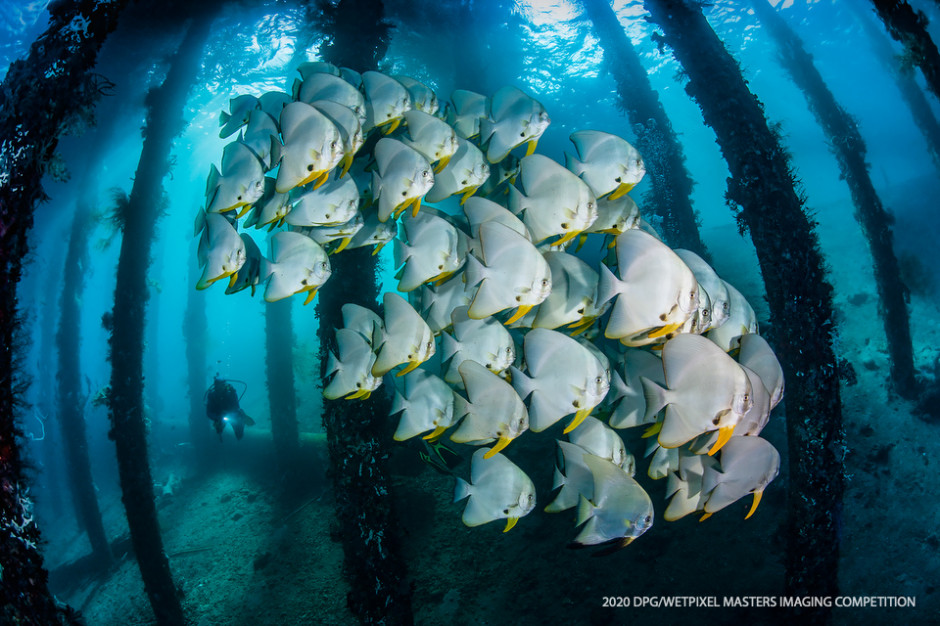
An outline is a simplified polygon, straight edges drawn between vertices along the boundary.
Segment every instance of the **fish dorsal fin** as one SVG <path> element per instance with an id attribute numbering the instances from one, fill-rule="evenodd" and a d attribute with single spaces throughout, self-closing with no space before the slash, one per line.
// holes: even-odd
<path id="1" fill-rule="evenodd" d="M 482 250 L 483 262 L 488 266 L 492 267 L 498 263 L 500 258 L 521 246 L 532 246 L 524 237 L 507 226 L 498 222 L 486 222 L 480 225 L 479 236 Z"/>
<path id="2" fill-rule="evenodd" d="M 325 116 L 312 106 L 304 102 L 296 101 L 285 106 L 280 115 L 279 126 L 286 145 L 306 126 L 314 119 L 322 123 L 331 123 Z"/>
<path id="3" fill-rule="evenodd" d="M 502 296 L 500 288 L 494 283 L 494 279 L 488 278 L 484 278 L 480 283 L 468 309 L 468 315 L 473 319 L 483 319 L 500 311 L 506 308 L 505 298 L 501 297 Z"/>
<path id="4" fill-rule="evenodd" d="M 723 369 L 734 362 L 722 349 L 709 339 L 700 335 L 680 334 L 668 341 L 663 350 L 663 362 L 666 381 L 670 389 L 677 389 L 685 386 L 688 382 L 696 380 L 702 375 L 706 375 L 710 378 L 712 374 L 711 370 L 703 371 L 703 365 L 710 364 L 716 365 L 722 364 Z"/>
<path id="5" fill-rule="evenodd" d="M 498 122 L 512 111 L 524 100 L 532 100 L 526 94 L 516 87 L 512 86 L 504 86 L 497 91 L 493 96 L 491 102 L 491 118 Z"/>
<path id="6" fill-rule="evenodd" d="M 220 184 L 221 175 L 214 163 L 210 167 L 210 171 L 207 180 L 206 192 L 207 200 L 207 206 L 211 205 L 211 199 Z"/>
<path id="7" fill-rule="evenodd" d="M 397 139 L 387 137 L 383 137 L 377 143 L 374 149 L 374 155 L 376 162 L 378 172 L 384 177 L 392 163 L 399 155 L 413 150 Z"/>
<path id="8" fill-rule="evenodd" d="M 458 89 L 452 92 L 451 97 L 455 110 L 458 115 L 463 115 L 476 111 L 482 101 L 484 105 L 484 114 L 486 113 L 485 106 L 487 99 L 484 95 L 471 91 Z"/>
<path id="9" fill-rule="evenodd" d="M 581 161 L 590 161 L 598 155 L 596 153 L 602 151 L 606 144 L 617 136 L 600 131 L 592 130 L 581 130 L 571 134 L 569 138 L 575 146 Z"/>

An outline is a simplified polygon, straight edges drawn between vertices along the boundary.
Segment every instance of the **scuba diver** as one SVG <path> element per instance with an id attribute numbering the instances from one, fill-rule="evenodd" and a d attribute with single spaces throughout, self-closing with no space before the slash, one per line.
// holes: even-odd
<path id="1" fill-rule="evenodd" d="M 230 382 L 242 382 L 240 381 L 230 381 L 220 378 L 217 372 L 212 384 L 205 393 L 207 417 L 213 422 L 216 431 L 221 441 L 226 422 L 231 425 L 238 441 L 243 437 L 245 426 L 252 426 L 256 423 L 239 406 L 240 397 Z M 247 384 L 241 393 L 242 397 L 247 389 Z"/>

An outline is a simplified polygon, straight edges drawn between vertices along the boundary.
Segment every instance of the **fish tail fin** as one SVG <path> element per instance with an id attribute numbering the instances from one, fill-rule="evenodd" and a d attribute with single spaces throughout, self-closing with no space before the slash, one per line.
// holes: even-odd
<path id="1" fill-rule="evenodd" d="M 525 209 L 524 202 L 526 199 L 525 195 L 514 186 L 510 185 L 508 189 L 509 196 L 508 201 L 508 208 L 513 214 L 518 215 Z"/>
<path id="2" fill-rule="evenodd" d="M 611 300 L 621 293 L 623 282 L 617 278 L 605 263 L 600 264 L 599 278 L 596 293 L 594 306 L 598 307 Z"/>
<path id="3" fill-rule="evenodd" d="M 640 380 L 643 390 L 646 406 L 644 417 L 644 423 L 648 423 L 652 421 L 653 417 L 661 411 L 667 405 L 666 390 L 655 382 L 641 375 Z"/>
<path id="4" fill-rule="evenodd" d="M 512 385 L 522 400 L 523 400 L 531 394 L 535 388 L 533 383 L 533 379 L 529 377 L 520 370 L 513 366 L 509 366 L 509 370 L 511 374 Z"/>
<path id="5" fill-rule="evenodd" d="M 706 467 L 703 472 L 702 481 L 701 493 L 706 495 L 711 493 L 718 485 L 721 481 L 722 473 L 713 467 Z"/>
<path id="6" fill-rule="evenodd" d="M 595 507 L 588 499 L 581 495 L 578 507 L 576 526 L 580 526 L 589 520 L 594 514 Z"/>
<path id="7" fill-rule="evenodd" d="M 471 494 L 471 485 L 466 481 L 459 477 L 456 477 L 456 482 L 454 494 L 454 503 L 458 502 L 470 496 Z"/>
<path id="8" fill-rule="evenodd" d="M 486 143 L 495 131 L 495 122 L 487 118 L 480 118 L 480 129 L 479 142 L 481 147 L 486 145 Z"/>
<path id="9" fill-rule="evenodd" d="M 270 139 L 271 143 L 271 148 L 269 158 L 270 169 L 273 169 L 280 161 L 282 157 L 282 145 L 275 135 L 271 135 Z"/>
<path id="10" fill-rule="evenodd" d="M 388 415 L 394 415 L 400 412 L 407 410 L 410 404 L 398 390 L 396 389 L 391 409 Z"/>
<path id="11" fill-rule="evenodd" d="M 557 466 L 554 468 L 553 479 L 553 483 L 552 490 L 558 489 L 566 484 L 567 479 Z"/>
<path id="12" fill-rule="evenodd" d="M 402 242 L 397 236 L 392 242 L 393 244 L 393 251 L 394 267 L 397 268 L 403 265 L 410 255 L 408 246 Z"/>
<path id="13" fill-rule="evenodd" d="M 453 418 L 455 422 L 469 413 L 471 404 L 459 393 L 453 393 L 454 401 Z"/>
<path id="14" fill-rule="evenodd" d="M 442 345 L 441 343 L 442 353 L 441 355 L 442 361 L 446 361 L 452 357 L 459 349 L 459 343 L 449 334 L 443 331 L 441 334 Z"/>
<path id="15" fill-rule="evenodd" d="M 565 167 L 574 174 L 578 176 L 583 173 L 584 169 L 583 163 L 569 153 L 565 152 Z"/>
<path id="16" fill-rule="evenodd" d="M 340 369 L 340 363 L 339 359 L 335 356 L 331 350 L 328 351 L 327 364 L 325 374 L 326 377 Z"/>
<path id="17" fill-rule="evenodd" d="M 467 254 L 466 261 L 464 272 L 465 272 L 466 285 L 468 288 L 479 284 L 485 277 L 485 268 L 481 261 L 472 254 Z"/>

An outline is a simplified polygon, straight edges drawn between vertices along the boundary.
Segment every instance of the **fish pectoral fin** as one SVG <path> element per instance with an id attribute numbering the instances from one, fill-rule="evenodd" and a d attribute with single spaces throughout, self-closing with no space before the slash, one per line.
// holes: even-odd
<path id="1" fill-rule="evenodd" d="M 720 450 L 727 442 L 731 437 L 735 428 L 735 425 L 719 428 L 719 438 L 710 450 L 707 455 L 712 456 Z"/>
<path id="2" fill-rule="evenodd" d="M 745 518 L 746 519 L 750 518 L 754 513 L 756 511 L 759 504 L 761 500 L 763 491 L 754 491 L 754 497 L 752 505 L 748 513 Z"/>
<path id="3" fill-rule="evenodd" d="M 591 412 L 591 408 L 586 408 L 578 411 L 575 415 L 575 417 L 569 425 L 563 430 L 563 434 L 568 434 L 580 425 L 586 418 Z"/>
<path id="4" fill-rule="evenodd" d="M 507 533 L 515 526 L 519 519 L 518 517 L 507 517 L 507 523 L 502 533 Z"/>

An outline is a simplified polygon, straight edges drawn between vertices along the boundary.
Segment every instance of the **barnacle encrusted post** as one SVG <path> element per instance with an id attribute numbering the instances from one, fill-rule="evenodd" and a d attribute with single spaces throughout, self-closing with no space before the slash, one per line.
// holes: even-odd
<path id="1" fill-rule="evenodd" d="M 78 519 L 90 541 L 95 561 L 106 568 L 112 558 L 97 499 L 90 463 L 84 411 L 85 401 L 81 391 L 82 384 L 80 360 L 80 304 L 85 282 L 85 272 L 63 271 L 63 286 L 60 298 L 60 317 L 56 338 L 58 356 L 57 391 L 58 417 L 65 445 L 65 452 L 71 489 Z M 87 264 L 89 238 L 93 227 L 91 208 L 87 203 L 80 202 L 75 211 L 64 268 L 75 268 Z"/>
<path id="2" fill-rule="evenodd" d="M 323 422 L 327 437 L 332 477 L 344 552 L 344 570 L 349 580 L 349 607 L 364 624 L 405 624 L 412 623 L 411 592 L 406 579 L 405 563 L 400 551 L 390 476 L 387 466 L 390 439 L 387 424 L 389 400 L 385 393 L 377 393 L 367 400 L 354 402 L 324 400 Z M 321 49 L 325 61 L 359 71 L 375 68 L 387 50 L 390 25 L 384 21 L 384 4 L 379 0 L 341 0 L 325 17 L 324 30 L 331 40 Z M 333 265 L 332 285 L 343 287 L 322 290 L 317 303 L 322 367 L 326 367 L 329 346 L 334 329 L 343 327 L 342 306 L 349 302 L 373 309 L 379 299 L 376 260 L 369 247 L 344 250 L 342 260 Z"/>
<path id="3" fill-rule="evenodd" d="M 210 33 L 212 15 L 210 11 L 194 17 L 160 87 L 151 89 L 147 96 L 147 120 L 141 154 L 129 199 L 116 278 L 112 333 L 109 341 L 112 370 L 109 409 L 111 425 L 110 437 L 115 441 L 122 496 L 134 549 L 151 606 L 160 624 L 182 624 L 184 620 L 182 608 L 163 547 L 155 506 L 143 411 L 143 326 L 149 293 L 146 278 L 154 235 L 154 227 L 160 214 L 164 192 L 162 182 L 170 167 L 169 157 L 173 139 L 182 129 L 184 108 L 188 93 L 199 72 L 202 51 Z"/>
<path id="4" fill-rule="evenodd" d="M 787 592 L 793 595 L 838 596 L 839 527 L 842 510 L 844 452 L 838 372 L 832 341 L 833 320 L 832 295 L 814 229 L 794 188 L 796 183 L 778 136 L 768 127 L 760 101 L 749 91 L 737 64 L 707 22 L 698 4 L 681 0 L 645 0 L 645 5 L 690 80 L 685 90 L 698 102 L 706 123 L 714 129 L 733 178 L 729 181 L 728 202 L 739 208 L 738 222 L 751 233 L 765 281 L 773 327 L 772 332 L 788 385 L 787 413 L 790 480 L 786 562 Z M 810 616 L 821 621 L 827 618 L 826 608 Z"/>
<path id="5" fill-rule="evenodd" d="M 621 105 L 626 111 L 637 137 L 636 145 L 647 164 L 647 173 L 652 183 L 652 190 L 644 205 L 648 211 L 662 220 L 663 236 L 672 247 L 692 250 L 707 260 L 708 255 L 699 233 L 697 221 L 691 198 L 693 183 L 685 165 L 685 157 L 679 140 L 638 56 L 609 3 L 605 0 L 581 0 L 594 25 L 594 29 L 604 48 L 605 62 L 616 82 Z"/>
<path id="6" fill-rule="evenodd" d="M 782 64 L 797 85 L 803 92 L 811 109 L 830 142 L 831 148 L 837 158 L 842 176 L 848 185 L 857 211 L 856 215 L 868 242 L 874 262 L 874 273 L 878 291 L 891 361 L 892 382 L 896 391 L 904 397 L 916 396 L 917 386 L 914 375 L 913 352 L 909 318 L 906 301 L 909 294 L 902 278 L 893 245 L 892 219 L 883 206 L 871 180 L 868 165 L 865 160 L 867 149 L 857 125 L 845 109 L 837 102 L 796 34 L 770 4 L 763 0 L 751 0 L 756 12 L 775 40 L 781 53 Z"/>
<path id="7" fill-rule="evenodd" d="M 904 47 L 908 62 L 920 68 L 926 80 L 928 88 L 936 97 L 940 99 L 940 52 L 927 30 L 927 19 L 922 12 L 914 10 L 906 0 L 872 0 L 875 10 L 884 23 L 889 34 Z"/>
<path id="8" fill-rule="evenodd" d="M 20 390 L 17 386 L 18 368 L 15 362 L 16 291 L 27 246 L 27 234 L 32 225 L 35 205 L 45 197 L 41 180 L 55 152 L 59 135 L 77 112 L 93 105 L 98 95 L 90 74 L 100 49 L 127 1 L 100 2 L 88 1 L 55 4 L 50 7 L 50 27 L 32 46 L 27 59 L 12 63 L 0 90 L 0 273 L 0 445 L 0 551 L 4 556 L 0 593 L 0 621 L 7 623 L 78 623 L 73 611 L 61 608 L 49 592 L 42 556 L 38 549 L 39 530 L 30 513 L 29 491 L 24 479 L 14 414 Z M 75 24 L 84 24 L 86 28 L 75 28 Z"/>

